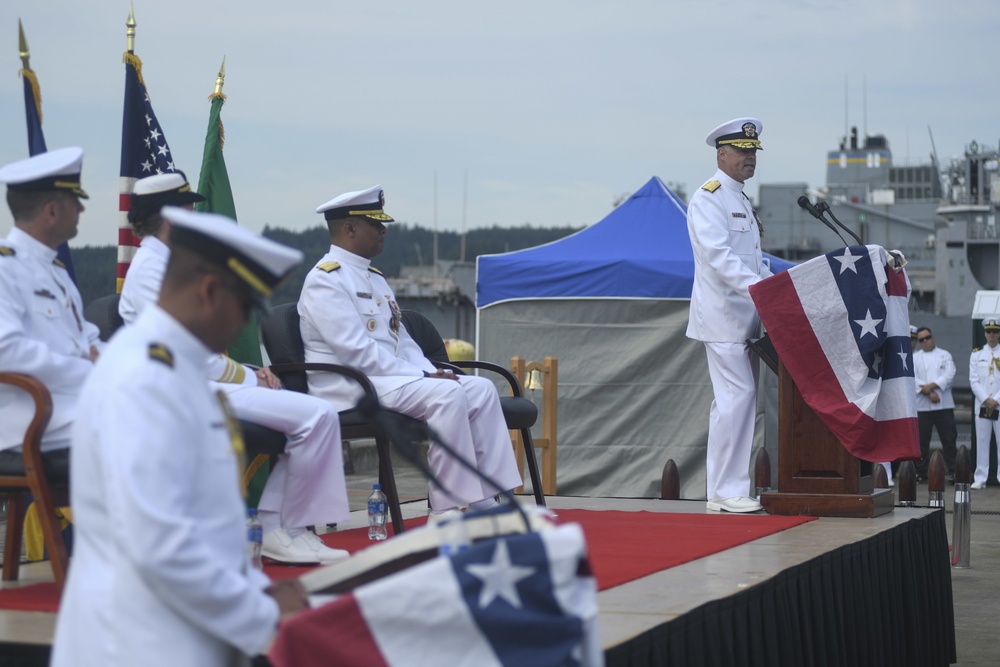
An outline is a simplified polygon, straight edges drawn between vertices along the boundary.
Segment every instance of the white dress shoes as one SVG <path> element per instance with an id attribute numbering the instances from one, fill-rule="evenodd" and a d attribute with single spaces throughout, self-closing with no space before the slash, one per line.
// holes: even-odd
<path id="1" fill-rule="evenodd" d="M 972 483 L 970 488 L 976 490 L 980 490 L 985 489 L 987 483 L 983 482 L 975 482 L 973 483 Z"/>
<path id="2" fill-rule="evenodd" d="M 755 512 L 763 509 L 761 505 L 757 500 L 747 497 L 735 497 L 722 500 L 710 501 L 707 502 L 707 509 L 711 511 L 724 511 L 736 513 L 742 513 Z"/>
<path id="3" fill-rule="evenodd" d="M 289 564 L 309 564 L 313 563 L 328 564 L 346 558 L 350 555 L 348 551 L 327 547 L 317 535 L 307 530 L 293 538 L 283 529 L 279 528 L 264 534 L 262 542 L 262 555 L 277 562 Z"/>

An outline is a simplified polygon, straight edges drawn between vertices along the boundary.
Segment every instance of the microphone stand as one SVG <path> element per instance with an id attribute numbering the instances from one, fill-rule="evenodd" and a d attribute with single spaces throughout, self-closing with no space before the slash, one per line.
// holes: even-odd
<path id="1" fill-rule="evenodd" d="M 816 207 L 820 214 L 820 219 L 828 223 L 823 216 L 823 214 L 828 213 L 835 223 L 855 239 L 858 245 L 864 245 L 858 235 L 844 224 L 839 221 L 833 213 L 828 203 L 822 200 L 817 202 Z"/>
<path id="2" fill-rule="evenodd" d="M 470 471 L 497 491 L 521 517 L 525 525 L 526 532 L 532 532 L 530 522 L 522 507 L 518 504 L 510 490 L 504 489 L 494 480 L 458 454 L 424 423 L 411 421 L 399 415 L 383 409 L 377 399 L 366 394 L 360 400 L 357 405 L 360 414 L 381 429 L 403 457 L 412 464 L 449 498 L 457 502 L 459 500 L 445 488 L 431 471 L 424 458 L 418 454 L 415 441 L 426 436 L 434 442 L 463 467 Z"/>

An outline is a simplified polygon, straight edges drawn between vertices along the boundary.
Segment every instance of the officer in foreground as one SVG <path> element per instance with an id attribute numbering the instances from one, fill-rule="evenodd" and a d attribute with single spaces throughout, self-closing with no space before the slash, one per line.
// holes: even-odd
<path id="1" fill-rule="evenodd" d="M 273 635 L 281 616 L 307 608 L 307 600 L 297 580 L 272 583 L 249 563 L 246 547 L 245 507 L 238 483 L 244 467 L 241 438 L 221 396 L 212 394 L 205 379 L 205 361 L 235 340 L 251 314 L 302 259 L 301 253 L 265 239 L 223 217 L 167 207 L 162 213 L 172 224 L 172 252 L 158 303 L 146 308 L 135 324 L 116 334 L 84 386 L 72 444 L 72 497 L 76 528 L 74 558 L 61 604 L 52 659 L 52 665 L 230 665 L 261 650 Z"/>

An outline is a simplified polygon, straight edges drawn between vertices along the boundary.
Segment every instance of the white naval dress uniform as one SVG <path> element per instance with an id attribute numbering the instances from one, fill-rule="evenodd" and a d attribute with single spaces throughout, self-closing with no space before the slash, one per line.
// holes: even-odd
<path id="1" fill-rule="evenodd" d="M 97 327 L 83 319 L 83 306 L 80 294 L 66 270 L 56 259 L 57 253 L 15 226 L 4 241 L 0 241 L 0 371 L 30 374 L 45 384 L 52 396 L 53 414 L 43 437 L 42 448 L 48 450 L 68 447 L 80 389 L 94 367 L 89 358 L 91 345 L 102 348 Z M 0 391 L 0 450 L 21 446 L 26 429 L 36 409 L 28 393 L 5 384 Z"/>
<path id="2" fill-rule="evenodd" d="M 998 444 L 1000 441 L 1000 420 L 995 421 L 978 417 L 983 402 L 989 398 L 1000 401 L 1000 344 L 993 348 L 987 345 L 980 349 L 973 351 L 970 357 L 970 366 L 969 370 L 970 386 L 975 398 L 975 403 L 973 412 L 976 432 L 976 456 L 977 462 L 973 482 L 977 484 L 986 484 L 988 475 L 991 433 L 996 435 Z M 1000 477 L 996 480 L 1000 484 Z"/>
<path id="3" fill-rule="evenodd" d="M 259 387 L 253 370 L 222 355 L 211 354 L 207 359 L 211 389 L 225 391 L 235 416 L 286 434 L 289 439 L 285 450 L 269 476 L 258 504 L 259 510 L 280 513 L 281 527 L 298 529 L 310 525 L 343 524 L 350 519 L 344 472 L 339 415 L 326 401 L 296 392 Z M 132 323 L 148 304 L 156 304 L 170 254 L 169 246 L 152 236 L 143 238 L 126 276 L 118 309 L 126 323 Z"/>
<path id="4" fill-rule="evenodd" d="M 305 361 L 348 365 L 369 376 L 384 407 L 424 421 L 451 447 L 508 491 L 521 483 L 496 389 L 488 379 L 461 375 L 457 381 L 424 377 L 436 371 L 402 324 L 394 294 L 381 274 L 370 266 L 370 261 L 332 244 L 330 250 L 306 276 L 298 306 Z M 498 492 L 451 459 L 448 454 L 432 443 L 428 455 L 430 469 L 454 499 L 431 485 L 428 495 L 432 508 L 438 511 L 490 498 Z M 332 373 L 309 373 L 310 394 L 329 400 L 338 410 L 352 409 L 363 393 L 354 381 Z"/>
<path id="5" fill-rule="evenodd" d="M 276 627 L 280 608 L 264 591 L 270 580 L 249 564 L 246 548 L 245 506 L 238 487 L 242 455 L 234 447 L 220 403 L 204 379 L 204 362 L 210 351 L 176 320 L 155 305 L 148 307 L 136 323 L 115 336 L 83 388 L 71 451 L 72 503 L 76 528 L 73 561 L 61 602 L 51 663 L 54 667 L 85 666 L 231 665 L 243 654 L 252 655 L 262 649 Z"/>
<path id="6" fill-rule="evenodd" d="M 686 335 L 705 344 L 714 397 L 711 408 L 707 453 L 707 499 L 711 501 L 750 495 L 749 465 L 753 439 L 759 364 L 744 341 L 759 334 L 760 320 L 748 290 L 749 286 L 772 274 L 762 259 L 760 229 L 750 202 L 743 193 L 743 185 L 718 169 L 712 180 L 694 194 L 688 208 L 688 227 L 695 263 L 695 273 Z"/>

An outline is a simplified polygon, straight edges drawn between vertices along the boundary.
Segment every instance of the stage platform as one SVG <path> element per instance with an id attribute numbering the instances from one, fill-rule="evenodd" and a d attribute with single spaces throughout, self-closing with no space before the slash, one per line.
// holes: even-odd
<path id="1" fill-rule="evenodd" d="M 944 511 L 921 508 L 897 508 L 890 514 L 872 519 L 823 518 L 599 592 L 601 638 L 608 666 L 683 665 L 948 665 L 956 660 L 951 578 Z M 0 610 L 0 665 L 45 665 L 55 623 L 55 614 Z M 704 501 L 549 497 L 550 509 L 566 509 L 706 513 Z M 52 579 L 47 563 L 22 566 L 22 585 Z M 406 517 L 426 514 L 426 504 L 418 501 L 403 505 Z M 356 511 L 352 526 L 364 525 L 364 513 Z"/>

